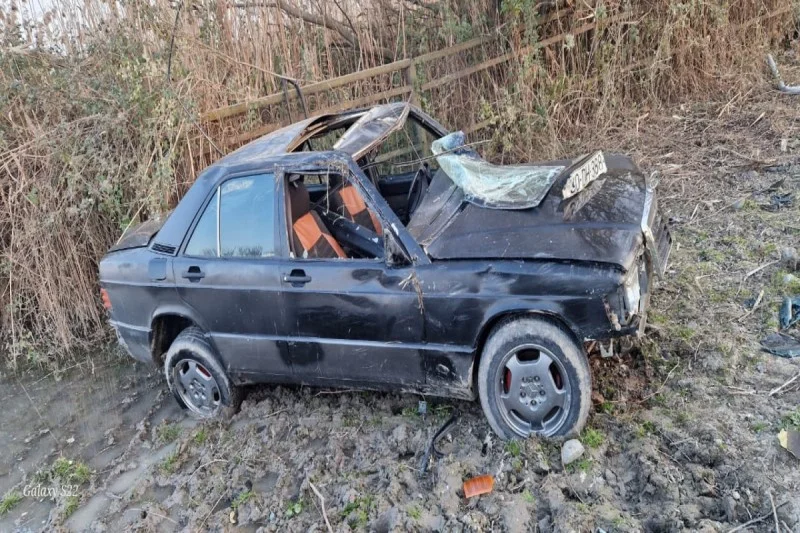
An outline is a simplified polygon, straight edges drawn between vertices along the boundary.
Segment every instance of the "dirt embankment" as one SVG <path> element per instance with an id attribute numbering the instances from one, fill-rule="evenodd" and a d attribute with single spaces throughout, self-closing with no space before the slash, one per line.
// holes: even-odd
<path id="1" fill-rule="evenodd" d="M 0 489 L 20 491 L 35 480 L 46 486 L 75 483 L 76 495 L 50 499 L 22 496 L 0 520 L 0 529 L 178 530 L 325 531 L 327 518 L 333 530 L 538 531 L 726 531 L 756 518 L 749 531 L 800 531 L 800 462 L 778 446 L 776 436 L 781 427 L 800 426 L 800 381 L 771 396 L 769 392 L 800 372 L 800 363 L 759 352 L 758 340 L 775 328 L 781 295 L 800 294 L 800 282 L 776 260 L 781 247 L 800 244 L 800 101 L 760 87 L 727 101 L 677 107 L 659 116 L 644 116 L 629 133 L 610 137 L 618 149 L 634 153 L 647 171 L 660 171 L 662 208 L 671 219 L 676 242 L 668 274 L 653 295 L 652 326 L 644 342 L 620 347 L 614 359 L 591 356 L 595 379 L 595 407 L 582 438 L 588 453 L 564 470 L 557 445 L 536 439 L 506 444 L 493 439 L 477 403 L 428 399 L 428 414 L 418 415 L 418 397 L 367 392 L 266 388 L 253 390 L 232 422 L 195 424 L 175 408 L 157 371 L 144 378 L 143 369 L 127 362 L 94 380 L 84 371 L 82 381 L 94 381 L 94 392 L 69 389 L 65 397 L 52 393 L 72 381 L 7 381 L 13 408 L 1 413 L 4 443 L 11 450 L 0 474 Z M 421 477 L 420 457 L 430 437 L 457 407 L 463 416 L 438 446 L 445 454 Z M 465 477 L 489 473 L 496 477 L 494 492 L 467 501 L 460 490 Z M 88 464 L 90 472 L 84 479 L 79 468 L 56 464 L 59 454 Z M 83 394 L 87 399 L 81 412 L 54 406 Z M 794 205 L 774 207 L 773 195 L 795 193 Z"/>

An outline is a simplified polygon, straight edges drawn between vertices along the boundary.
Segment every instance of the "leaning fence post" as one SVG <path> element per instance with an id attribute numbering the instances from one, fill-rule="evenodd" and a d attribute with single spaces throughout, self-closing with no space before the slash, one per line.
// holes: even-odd
<path id="1" fill-rule="evenodd" d="M 410 91 L 409 100 L 411 104 L 417 104 L 417 99 L 415 91 L 416 77 L 416 64 L 412 59 L 407 66 L 402 69 L 403 76 L 403 80 L 406 85 L 410 87 Z"/>

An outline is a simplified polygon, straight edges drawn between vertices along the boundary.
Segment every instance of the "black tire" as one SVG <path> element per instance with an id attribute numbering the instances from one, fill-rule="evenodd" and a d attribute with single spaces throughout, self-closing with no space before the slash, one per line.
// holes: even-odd
<path id="1" fill-rule="evenodd" d="M 483 349 L 478 372 L 478 385 L 482 408 L 493 430 L 503 439 L 525 438 L 535 435 L 551 438 L 564 438 L 578 435 L 586 423 L 591 405 L 591 377 L 587 358 L 582 348 L 570 333 L 555 322 L 542 318 L 525 317 L 513 319 L 502 323 L 491 333 Z"/>
<path id="2" fill-rule="evenodd" d="M 237 411 L 242 399 L 241 389 L 233 385 L 219 362 L 216 352 L 203 332 L 198 327 L 189 327 L 181 332 L 172 343 L 165 357 L 164 371 L 169 387 L 179 405 L 190 412 L 195 417 L 203 419 L 217 418 L 224 419 L 230 418 Z"/>

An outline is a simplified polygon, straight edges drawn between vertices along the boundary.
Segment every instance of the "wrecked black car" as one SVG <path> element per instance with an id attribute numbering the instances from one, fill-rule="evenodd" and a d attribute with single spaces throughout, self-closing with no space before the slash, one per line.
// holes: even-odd
<path id="1" fill-rule="evenodd" d="M 591 380 L 584 342 L 634 334 L 643 327 L 652 279 L 663 274 L 672 242 L 658 209 L 654 189 L 628 157 L 597 152 L 570 160 L 501 167 L 483 161 L 458 132 L 451 134 L 415 106 L 401 103 L 309 118 L 269 134 L 233 152 L 203 171 L 166 221 L 149 221 L 125 235 L 99 263 L 102 297 L 120 341 L 135 359 L 163 366 L 169 386 L 180 405 L 201 417 L 223 416 L 236 410 L 244 384 L 262 382 L 400 390 L 480 401 L 492 427 L 502 438 L 575 435 L 585 423 L 590 408 Z"/>

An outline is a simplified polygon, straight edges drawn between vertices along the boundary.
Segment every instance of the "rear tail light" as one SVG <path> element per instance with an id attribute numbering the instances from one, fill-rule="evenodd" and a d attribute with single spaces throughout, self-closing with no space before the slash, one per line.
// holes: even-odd
<path id="1" fill-rule="evenodd" d="M 106 310 L 111 310 L 112 307 L 110 299 L 107 290 L 103 288 L 101 288 L 100 292 L 103 305 Z"/>

